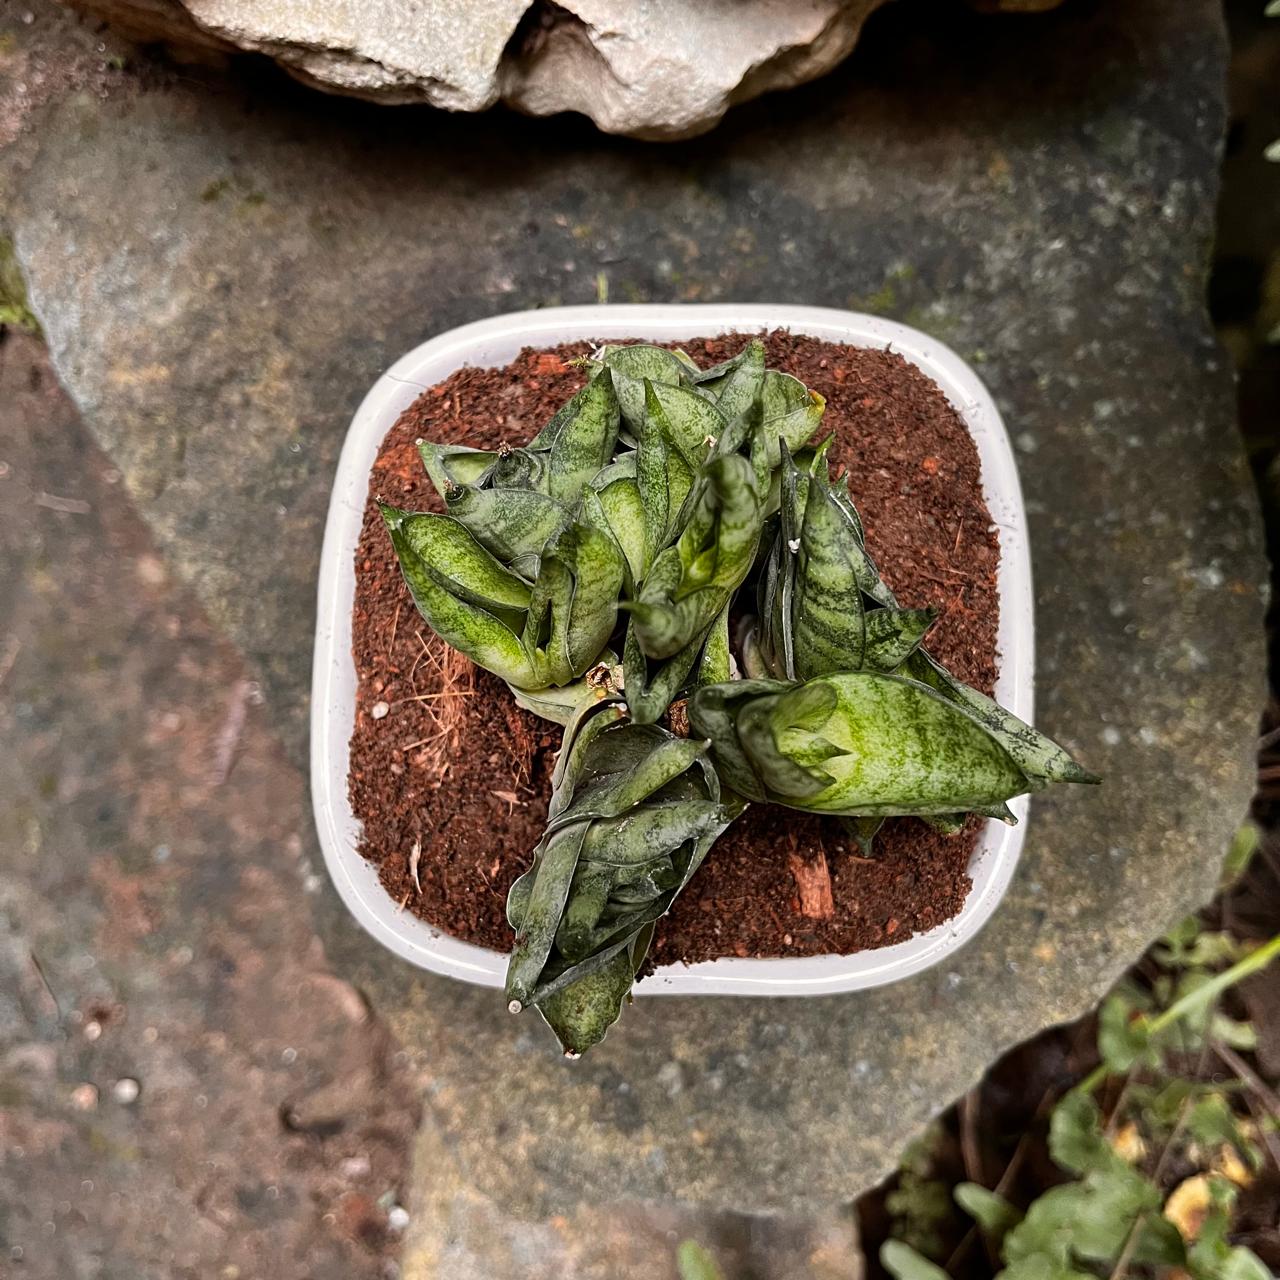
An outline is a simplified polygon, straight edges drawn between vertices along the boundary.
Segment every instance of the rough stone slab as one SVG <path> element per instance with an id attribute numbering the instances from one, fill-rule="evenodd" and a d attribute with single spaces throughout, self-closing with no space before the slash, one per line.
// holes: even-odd
<path id="1" fill-rule="evenodd" d="M 382 1021 L 327 963 L 305 904 L 319 883 L 305 860 L 309 820 L 304 779 L 286 761 L 241 659 L 166 567 L 112 468 L 83 429 L 34 338 L 0 340 L 0 738 L 0 1095 L 0 1274 L 34 1280 L 166 1280 L 178 1276 L 382 1280 L 401 1243 L 379 1198 L 405 1195 L 420 1106 L 417 1082 Z"/>
<path id="2" fill-rule="evenodd" d="M 415 1155 L 417 1198 L 400 1262 L 404 1280 L 507 1280 L 676 1280 L 676 1252 L 680 1241 L 694 1239 L 710 1252 L 726 1277 L 750 1277 L 754 1280 L 864 1280 L 865 1270 L 854 1207 L 823 1208 L 797 1215 L 751 1215 L 672 1202 L 655 1203 L 615 1202 L 577 1204 L 565 1212 L 530 1221 L 514 1218 L 477 1184 L 433 1126 L 424 1126 Z"/>
<path id="3" fill-rule="evenodd" d="M 502 1209 L 543 1216 L 585 1202 L 681 1200 L 733 1208 L 788 1208 L 848 1198 L 880 1177 L 921 1122 L 972 1083 L 1000 1049 L 1084 1010 L 1163 925 L 1210 896 L 1220 855 L 1251 791 L 1250 745 L 1263 684 L 1260 536 L 1252 491 L 1234 431 L 1231 378 L 1208 330 L 1202 300 L 1222 120 L 1223 37 L 1217 4 L 1120 0 L 1011 27 L 940 8 L 926 25 L 905 8 L 884 10 L 845 70 L 821 84 L 742 111 L 706 140 L 658 151 L 510 120 L 383 114 L 254 86 L 174 84 L 52 102 L 11 153 L 11 229 L 61 375 L 176 567 L 261 672 L 276 726 L 302 759 L 313 587 L 326 490 L 347 417 L 377 371 L 422 337 L 487 313 L 595 297 L 602 273 L 615 300 L 781 299 L 879 310 L 934 332 L 976 363 L 999 399 L 1017 444 L 1032 521 L 1038 603 L 1039 721 L 1108 778 L 1100 791 L 1056 794 L 1035 803 L 1022 872 L 996 919 L 954 964 L 887 991 L 808 1001 L 668 1000 L 639 1002 L 602 1048 L 574 1067 L 552 1058 L 531 1020 L 512 1021 L 492 995 L 407 970 L 347 930 L 330 933 L 333 960 L 374 998 L 428 1082 L 428 1117 L 469 1181 Z"/>

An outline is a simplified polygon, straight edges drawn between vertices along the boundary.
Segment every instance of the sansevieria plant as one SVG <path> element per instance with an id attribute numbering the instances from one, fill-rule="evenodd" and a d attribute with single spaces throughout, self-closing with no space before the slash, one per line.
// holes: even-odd
<path id="1" fill-rule="evenodd" d="M 1056 782 L 1097 782 L 1058 745 L 949 673 L 923 647 L 934 613 L 900 607 L 871 560 L 847 484 L 831 479 L 825 442 L 814 445 L 825 403 L 798 380 L 765 366 L 763 344 L 752 340 L 730 361 L 702 370 L 684 353 L 646 345 L 605 346 L 588 361 L 588 381 L 527 445 L 491 450 L 418 442 L 424 464 L 445 505 L 443 515 L 380 507 L 411 594 L 425 621 L 450 645 L 505 681 L 520 706 L 565 726 L 546 829 L 507 902 L 514 939 L 505 993 L 512 1012 L 535 1006 L 572 1056 L 598 1042 L 617 1018 L 646 955 L 654 926 L 696 872 L 715 840 L 750 803 L 771 803 L 843 819 L 866 848 L 884 818 L 912 814 L 951 830 L 970 812 L 1012 821 L 1006 801 Z"/>

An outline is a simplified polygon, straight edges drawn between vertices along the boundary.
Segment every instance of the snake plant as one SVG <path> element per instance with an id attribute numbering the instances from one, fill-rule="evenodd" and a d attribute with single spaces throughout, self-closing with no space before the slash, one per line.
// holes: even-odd
<path id="1" fill-rule="evenodd" d="M 578 1054 L 600 1039 L 618 1015 L 647 951 L 654 925 L 699 867 L 711 844 L 743 806 L 736 796 L 722 800 L 720 780 L 707 755 L 707 742 L 678 737 L 657 725 L 635 724 L 618 701 L 584 705 L 568 726 L 554 778 L 548 823 L 529 870 L 514 883 L 507 901 L 508 920 L 516 935 L 505 988 L 512 1010 L 535 1005 L 569 1054 Z"/>
<path id="2" fill-rule="evenodd" d="M 1005 801 L 1056 782 L 1095 782 L 1064 749 L 946 671 L 925 648 L 935 612 L 901 607 L 875 567 L 847 482 L 832 480 L 819 432 L 825 402 L 793 377 L 766 367 L 764 347 L 755 339 L 730 359 L 704 370 L 683 352 L 642 345 L 604 346 L 586 362 L 586 383 L 528 444 L 489 450 L 419 441 L 419 451 L 445 511 L 415 514 L 382 502 L 381 511 L 415 605 L 443 640 L 504 680 L 521 706 L 566 726 L 545 831 L 507 903 L 514 940 L 505 989 L 512 1011 L 535 1006 L 574 1056 L 599 1041 L 617 1017 L 646 954 L 655 924 L 691 879 L 718 835 L 751 801 L 843 818 L 865 846 L 885 816 L 917 815 L 949 831 L 970 813 L 1013 820 Z"/>

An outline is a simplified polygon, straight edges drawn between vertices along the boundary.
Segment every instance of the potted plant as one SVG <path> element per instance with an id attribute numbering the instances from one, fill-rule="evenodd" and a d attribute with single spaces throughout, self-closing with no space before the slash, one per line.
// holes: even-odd
<path id="1" fill-rule="evenodd" d="M 728 831 L 759 806 L 812 816 L 869 864 L 882 822 L 910 815 L 945 833 L 963 830 L 967 816 L 1012 823 L 1009 801 L 1059 781 L 1096 782 L 1064 750 L 947 669 L 930 650 L 937 609 L 903 606 L 875 566 L 858 510 L 857 475 L 833 467 L 823 396 L 769 362 L 761 339 L 743 337 L 719 360 L 703 362 L 684 349 L 642 342 L 607 342 L 572 360 L 551 351 L 535 358 L 579 385 L 552 413 L 501 415 L 522 431 L 486 441 L 420 438 L 414 445 L 436 495 L 435 509 L 377 493 L 375 517 L 403 575 L 414 613 L 448 649 L 495 678 L 479 689 L 492 722 L 503 698 L 549 725 L 558 747 L 533 848 L 493 847 L 496 870 L 506 871 L 505 913 L 512 939 L 502 985 L 511 1011 L 536 1007 L 572 1056 L 602 1039 L 643 971 L 655 931 Z M 446 842 L 417 839 L 403 862 L 417 889 Z M 799 896 L 831 894 L 803 859 L 794 871 Z M 390 716 L 393 703 L 368 689 L 366 730 Z M 353 764 L 352 794 L 370 815 L 368 775 Z M 518 802 L 500 761 L 488 791 Z M 394 783 L 392 764 L 376 774 L 373 805 Z M 362 565 L 379 559 L 367 518 Z M 463 696 L 440 688 L 410 698 Z"/>

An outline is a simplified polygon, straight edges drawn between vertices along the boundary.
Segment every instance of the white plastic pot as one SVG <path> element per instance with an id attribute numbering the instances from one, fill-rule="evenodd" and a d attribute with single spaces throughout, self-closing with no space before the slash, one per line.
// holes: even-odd
<path id="1" fill-rule="evenodd" d="M 508 314 L 456 328 L 413 349 L 378 379 L 356 412 L 341 454 L 327 518 L 320 572 L 311 708 L 311 764 L 313 804 L 326 864 L 340 895 L 359 923 L 394 953 L 425 969 L 485 986 L 502 987 L 507 956 L 448 936 L 397 907 L 379 883 L 375 868 L 357 852 L 359 824 L 347 801 L 348 747 L 354 723 L 356 676 L 351 650 L 355 555 L 373 462 L 383 439 L 401 412 L 423 391 L 462 367 L 506 365 L 526 346 L 544 347 L 572 341 L 632 338 L 669 341 L 782 327 L 823 340 L 897 351 L 937 383 L 963 418 L 980 456 L 984 496 L 1000 536 L 997 700 L 1026 721 L 1033 719 L 1034 669 L 1033 600 L 1025 515 L 1012 448 L 996 407 L 972 368 L 940 342 L 908 326 L 849 311 L 783 304 L 611 305 L 556 308 Z M 1022 847 L 1027 808 L 1025 798 L 1011 802 L 1021 824 L 987 823 L 969 867 L 974 886 L 960 914 L 937 928 L 890 946 L 855 954 L 769 959 L 722 958 L 690 965 L 665 965 L 635 987 L 638 995 L 817 995 L 857 990 L 903 979 L 947 958 L 976 935 L 991 916 L 1008 886 Z"/>

